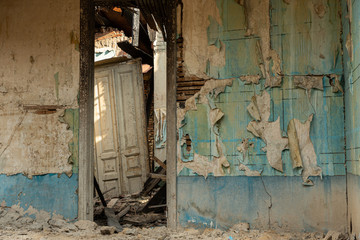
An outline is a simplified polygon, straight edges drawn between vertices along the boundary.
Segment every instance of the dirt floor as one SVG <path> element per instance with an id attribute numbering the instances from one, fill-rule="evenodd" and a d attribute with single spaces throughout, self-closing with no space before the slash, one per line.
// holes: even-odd
<path id="1" fill-rule="evenodd" d="M 76 228 L 60 228 L 56 230 L 52 229 L 47 229 L 40 231 L 35 231 L 8 229 L 0 230 L 0 239 L 8 240 L 21 239 L 28 240 L 37 239 L 39 240 L 56 239 L 127 239 L 131 240 L 140 239 L 168 240 L 177 239 L 210 239 L 233 240 L 237 239 L 246 240 L 273 240 L 318 239 L 336 240 L 350 239 L 346 235 L 334 232 L 330 233 L 326 236 L 322 233 L 283 233 L 268 231 L 251 230 L 249 231 L 242 228 L 245 226 L 236 226 L 226 232 L 216 229 L 205 229 L 201 230 L 189 229 L 184 229 L 176 231 L 170 230 L 163 226 L 162 227 L 144 228 L 135 228 L 137 227 L 126 228 L 121 232 L 118 233 L 114 232 L 114 228 L 105 226 L 97 226 L 94 223 L 86 221 L 82 221 L 79 223 L 75 223 Z"/>

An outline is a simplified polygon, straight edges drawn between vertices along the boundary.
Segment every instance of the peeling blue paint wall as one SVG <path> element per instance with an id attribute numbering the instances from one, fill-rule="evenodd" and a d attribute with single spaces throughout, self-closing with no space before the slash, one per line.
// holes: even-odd
<path id="1" fill-rule="evenodd" d="M 79 113 L 78 99 L 80 68 L 79 40 L 80 32 L 80 0 L 67 0 L 63 1 L 47 0 L 26 1 L 22 0 L 0 0 L 0 9 L 0 134 L 0 201 L 1 207 L 15 207 L 22 215 L 24 209 L 33 217 L 39 214 L 43 216 L 60 215 L 69 220 L 76 220 L 78 213 L 78 181 Z M 6 213 L 0 210 L 2 219 Z"/>
<path id="2" fill-rule="evenodd" d="M 78 182 L 78 174 L 73 174 L 70 178 L 64 174 L 59 175 L 57 174 L 50 174 L 38 176 L 33 176 L 32 180 L 21 174 L 18 174 L 13 176 L 0 175 L 0 182 L 2 183 L 0 186 L 0 203 L 5 201 L 6 206 L 18 205 L 26 211 L 30 206 L 38 211 L 42 210 L 51 214 L 58 214 L 69 220 L 74 220 L 77 218 L 78 206 L 78 198 L 77 194 Z"/>
<path id="3" fill-rule="evenodd" d="M 38 211 L 42 210 L 51 214 L 57 214 L 62 216 L 69 221 L 76 220 L 78 215 L 78 158 L 79 156 L 78 151 L 79 141 L 78 137 L 79 131 L 79 109 L 67 109 L 60 121 L 68 124 L 68 128 L 73 132 L 73 137 L 69 143 L 69 150 L 71 154 L 69 161 L 73 165 L 71 177 L 64 174 L 50 174 L 34 176 L 31 179 L 22 174 L 18 174 L 9 176 L 0 173 L 0 203 L 10 207 L 14 205 L 18 205 L 26 211 L 30 207 L 31 207 Z"/>
<path id="4" fill-rule="evenodd" d="M 224 117 L 218 122 L 221 141 L 225 149 L 225 155 L 230 164 L 230 168 L 224 168 L 225 177 L 210 177 L 206 179 L 185 167 L 178 176 L 178 217 L 182 226 L 212 227 L 227 228 L 240 221 L 249 222 L 251 227 L 268 228 L 278 228 L 303 231 L 318 231 L 335 230 L 344 231 L 346 227 L 346 185 L 343 93 L 334 93 L 327 74 L 336 74 L 342 83 L 343 69 L 342 65 L 341 26 L 341 4 L 337 1 L 322 1 L 327 9 L 324 17 L 318 17 L 313 8 L 313 1 L 292 1 L 288 4 L 281 0 L 270 0 L 271 46 L 280 55 L 283 78 L 281 87 L 266 89 L 271 95 L 270 121 L 275 121 L 279 116 L 282 134 L 285 138 L 289 121 L 294 118 L 304 122 L 310 115 L 315 114 L 310 129 L 310 137 L 315 149 L 318 165 L 322 170 L 323 180 L 318 177 L 309 177 L 315 182 L 313 187 L 303 187 L 300 170 L 292 168 L 289 150 L 282 151 L 283 173 L 276 170 L 269 165 L 265 153 L 261 150 L 266 144 L 259 138 L 254 137 L 246 128 L 249 122 L 253 120 L 246 109 L 254 95 L 264 91 L 264 78 L 259 85 L 245 85 L 239 76 L 261 74 L 256 46 L 258 36 L 246 36 L 245 8 L 232 0 L 217 0 L 222 26 L 210 16 L 210 24 L 207 28 L 208 34 L 208 44 L 218 46 L 220 40 L 225 46 L 225 67 L 213 66 L 210 61 L 204 71 L 211 77 L 216 79 L 235 78 L 231 87 L 226 87 L 225 91 L 210 101 L 224 113 Z M 207 157 L 210 161 L 215 155 L 215 137 L 208 119 L 210 108 L 207 104 L 197 104 L 197 110 L 191 110 L 186 113 L 184 120 L 185 125 L 179 129 L 180 138 L 188 134 L 191 139 L 191 152 L 187 153 L 184 146 L 181 156 L 184 162 L 191 161 L 195 153 Z M 304 89 L 295 88 L 293 78 L 297 75 L 324 75 L 323 79 L 324 91 L 313 89 L 309 97 Z M 254 144 L 245 160 L 236 147 L 246 138 Z M 238 167 L 240 161 L 252 170 L 260 171 L 262 177 L 247 177 Z"/>
<path id="5" fill-rule="evenodd" d="M 360 40 L 360 1 L 348 1 L 342 0 L 342 10 L 343 32 L 342 36 L 344 53 L 343 52 L 344 63 L 345 93 L 345 116 L 346 138 L 346 155 L 347 177 L 348 207 L 348 217 L 349 231 L 359 234 L 360 232 L 360 209 L 359 205 L 360 197 L 360 162 L 359 158 L 360 154 L 360 110 L 358 104 L 360 100 L 359 94 L 360 90 L 360 67 L 360 50 L 358 44 Z M 352 49 L 348 49 L 349 44 L 354 46 Z"/>

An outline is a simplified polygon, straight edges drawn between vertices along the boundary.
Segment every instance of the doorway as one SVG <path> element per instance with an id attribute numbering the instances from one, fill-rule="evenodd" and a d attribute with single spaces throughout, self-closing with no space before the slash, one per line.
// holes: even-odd
<path id="1" fill-rule="evenodd" d="M 166 180 L 166 201 L 163 207 L 166 211 L 168 220 L 167 225 L 170 227 L 176 227 L 176 41 L 176 6 L 175 1 L 168 1 L 169 6 L 165 6 L 168 10 L 166 13 L 167 17 L 158 20 L 147 11 L 147 6 L 142 5 L 140 1 L 120 1 L 117 6 L 113 3 L 109 1 L 96 1 L 90 5 L 88 1 L 81 0 L 81 37 L 80 42 L 81 68 L 79 101 L 80 109 L 79 152 L 79 219 L 88 219 L 92 220 L 94 215 L 93 196 L 94 191 L 93 184 L 94 172 L 96 164 L 94 150 L 94 131 L 92 127 L 94 124 L 94 88 L 95 84 L 94 77 L 95 22 L 107 21 L 104 19 L 97 19 L 96 12 L 99 7 L 105 7 L 116 12 L 122 9 L 130 9 L 134 12 L 139 11 L 144 13 L 143 20 L 140 13 L 138 21 L 141 22 L 152 17 L 158 25 L 161 32 L 167 34 L 165 37 L 167 44 L 166 69 L 166 127 L 157 121 L 162 130 L 166 128 L 166 155 L 166 174 L 155 173 L 155 169 L 160 169 L 164 167 L 165 163 L 159 159 L 148 162 L 148 172 L 147 179 L 155 179 Z M 136 34 L 131 34 L 131 41 L 123 45 L 123 49 L 127 49 L 126 53 L 131 56 L 131 59 L 140 58 L 142 63 L 148 61 L 149 50 L 144 47 L 144 41 L 141 41 L 141 31 L 135 31 L 138 35 L 136 39 Z M 132 52 L 126 48 L 138 38 L 137 49 L 142 51 Z M 147 106 L 146 116 L 148 121 L 150 118 L 150 113 L 156 113 L 153 108 L 151 112 Z M 157 140 L 163 140 L 159 133 Z M 119 184 L 118 191 L 125 184 Z M 133 31 L 135 24 L 130 24 Z M 105 190 L 106 191 L 115 187 L 110 187 Z M 110 53 L 105 51 L 105 55 Z M 135 55 L 140 53 L 140 57 Z M 149 103 L 147 100 L 146 107 Z"/>

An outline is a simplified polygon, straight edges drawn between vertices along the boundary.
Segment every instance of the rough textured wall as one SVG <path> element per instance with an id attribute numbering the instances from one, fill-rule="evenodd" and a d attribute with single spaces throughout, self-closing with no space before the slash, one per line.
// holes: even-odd
<path id="1" fill-rule="evenodd" d="M 0 189 L 0 201 L 7 206 L 18 204 L 22 207 L 27 208 L 31 206 L 39 210 L 55 212 L 68 218 L 73 218 L 77 216 L 77 196 L 75 192 L 77 188 L 78 130 L 78 104 L 79 68 L 79 35 L 80 31 L 79 20 L 80 9 L 79 1 L 34 0 L 30 2 L 21 0 L 10 1 L 6 0 L 0 3 L 0 116 L 0 175 L 2 185 Z M 50 194 L 49 189 L 57 190 Z"/>
<path id="2" fill-rule="evenodd" d="M 345 92 L 345 113 L 346 141 L 346 158 L 348 183 L 348 216 L 349 230 L 353 232 L 360 233 L 360 210 L 359 206 L 360 194 L 360 164 L 359 160 L 360 148 L 360 125 L 359 121 L 360 111 L 358 104 L 360 100 L 358 93 L 360 90 L 360 81 L 357 80 L 360 78 L 360 50 L 357 44 L 360 40 L 360 26 L 359 22 L 360 18 L 360 1 L 351 1 L 343 0 L 342 5 L 343 35 L 342 34 L 344 53 L 343 52 L 344 62 Z"/>
<path id="3" fill-rule="evenodd" d="M 341 82 L 342 69 L 341 42 L 341 7 L 338 1 L 313 0 L 299 1 L 283 1 L 217 0 L 197 1 L 183 0 L 184 5 L 183 14 L 184 63 L 185 75 L 207 79 L 205 85 L 178 110 L 179 143 L 178 150 L 179 197 L 178 210 L 182 225 L 192 224 L 203 226 L 203 222 L 222 227 L 229 227 L 226 218 L 237 207 L 240 213 L 232 222 L 247 220 L 253 227 L 268 227 L 298 230 L 324 230 L 334 228 L 342 231 L 346 225 L 344 130 L 343 98 Z M 258 209 L 252 208 L 246 213 L 247 205 L 239 199 L 226 208 L 204 208 L 204 198 L 198 194 L 195 187 L 209 190 L 209 196 L 214 196 L 215 206 L 224 200 L 218 195 L 216 186 L 220 188 L 228 181 L 230 185 L 239 182 L 238 191 L 252 188 L 249 197 L 266 196 L 265 200 L 259 202 Z M 306 204 L 319 209 L 316 214 L 329 217 L 327 222 L 316 219 L 311 212 L 303 212 Z M 295 208 L 282 204 L 282 199 L 288 199 L 296 195 Z M 220 192 L 227 197 L 238 195 L 229 188 Z M 260 188 L 252 186 L 250 182 L 264 183 Z M 268 184 L 261 176 L 269 176 Z M 280 176 L 270 181 L 271 176 Z M 332 181 L 332 176 L 336 176 L 337 181 Z M 325 192 L 324 197 L 318 192 Z M 213 182 L 210 187 L 207 181 Z M 284 185 L 281 191 L 277 188 Z"/>

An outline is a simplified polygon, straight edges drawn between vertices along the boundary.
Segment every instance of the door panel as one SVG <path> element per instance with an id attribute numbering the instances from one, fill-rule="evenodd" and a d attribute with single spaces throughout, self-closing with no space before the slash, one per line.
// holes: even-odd
<path id="1" fill-rule="evenodd" d="M 115 187 L 115 189 L 107 193 L 105 197 L 115 197 L 120 195 L 119 163 L 118 155 L 117 151 L 118 147 L 117 142 L 116 125 L 114 113 L 113 83 L 114 79 L 114 71 L 110 68 L 101 68 L 95 70 L 94 116 L 95 138 L 96 160 L 96 165 L 98 180 L 101 190 L 105 191 Z"/>
<path id="2" fill-rule="evenodd" d="M 141 69 L 141 63 L 138 61 L 132 61 L 132 63 L 120 65 L 115 69 L 115 92 L 120 94 L 116 94 L 116 100 L 117 112 L 122 115 L 118 122 L 118 130 L 126 134 L 120 134 L 120 148 L 124 178 L 123 176 L 127 192 L 132 193 L 142 191 L 142 186 L 145 181 L 148 168 L 147 165 L 147 158 L 148 154 L 147 150 L 146 131 L 143 79 Z"/>
<path id="3" fill-rule="evenodd" d="M 144 93 L 143 81 L 141 69 L 141 63 L 138 59 L 122 63 L 118 63 L 97 67 L 95 71 L 95 127 L 97 159 L 96 163 L 98 171 L 100 186 L 108 189 L 116 185 L 117 190 L 116 194 L 135 193 L 141 191 L 148 172 L 148 153 L 147 148 Z"/>

